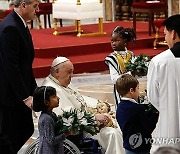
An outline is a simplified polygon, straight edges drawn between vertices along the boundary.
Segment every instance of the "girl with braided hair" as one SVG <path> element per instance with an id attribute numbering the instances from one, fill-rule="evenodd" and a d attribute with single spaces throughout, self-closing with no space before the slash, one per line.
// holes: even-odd
<path id="1" fill-rule="evenodd" d="M 128 43 L 132 41 L 134 43 L 135 43 L 136 37 L 135 31 L 131 28 L 126 28 L 118 26 L 112 31 L 111 38 L 111 46 L 114 51 L 108 56 L 105 58 L 105 62 L 108 67 L 109 67 L 111 79 L 114 85 L 114 91 L 116 106 L 120 101 L 120 97 L 118 93 L 117 92 L 115 85 L 116 81 L 122 74 L 127 73 L 126 70 L 125 66 L 128 61 L 130 60 L 134 60 L 135 56 L 133 52 L 128 50 L 127 47 Z"/>

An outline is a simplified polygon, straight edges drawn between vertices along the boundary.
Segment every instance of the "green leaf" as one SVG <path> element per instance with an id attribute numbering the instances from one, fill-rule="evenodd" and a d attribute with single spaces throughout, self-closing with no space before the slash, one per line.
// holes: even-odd
<path id="1" fill-rule="evenodd" d="M 54 116 L 55 126 L 55 132 L 56 134 L 60 134 L 68 131 L 75 132 L 76 130 L 76 134 L 77 134 L 84 131 L 89 133 L 93 135 L 97 133 L 99 130 L 95 128 L 99 128 L 97 127 L 97 123 L 98 122 L 94 121 L 94 117 L 92 113 L 81 110 L 76 109 L 72 109 L 69 111 L 63 111 L 63 113 L 61 117 L 60 115 L 55 117 Z M 83 112 L 84 114 L 83 118 L 85 118 L 88 124 L 89 125 L 84 125 L 80 123 L 80 120 L 82 119 L 78 119 L 78 115 L 76 115 L 80 112 Z M 72 125 L 68 126 L 64 125 L 64 123 L 62 119 L 62 117 L 69 119 L 67 118 L 72 117 L 73 117 L 73 120 Z"/>
<path id="2" fill-rule="evenodd" d="M 127 71 L 136 72 L 140 72 L 136 75 L 146 75 L 148 70 L 148 65 L 147 67 L 149 60 L 150 62 L 150 58 L 147 56 L 142 54 L 138 56 L 137 56 L 135 60 L 134 61 L 134 62 L 129 61 L 126 65 L 126 71 L 129 72 Z"/>

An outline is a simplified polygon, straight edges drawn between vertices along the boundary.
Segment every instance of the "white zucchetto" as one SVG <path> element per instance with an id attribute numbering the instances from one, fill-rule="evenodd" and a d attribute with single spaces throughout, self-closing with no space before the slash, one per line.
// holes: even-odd
<path id="1" fill-rule="evenodd" d="M 64 57 L 58 57 L 54 59 L 52 63 L 51 68 L 52 68 L 64 62 L 70 60 L 68 58 Z"/>

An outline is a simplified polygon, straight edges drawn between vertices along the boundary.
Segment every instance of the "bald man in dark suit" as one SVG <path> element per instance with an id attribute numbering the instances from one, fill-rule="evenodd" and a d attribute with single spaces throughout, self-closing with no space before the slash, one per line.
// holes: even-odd
<path id="1" fill-rule="evenodd" d="M 36 11 L 40 10 L 38 7 L 39 3 L 38 0 L 14 0 L 15 7 L 13 11 L 0 23 L 0 89 L 1 87 L 0 94 L 0 153 L 14 154 L 17 153 L 24 144 L 34 132 L 34 127 L 32 117 L 32 112 L 31 108 L 33 92 L 37 86 L 33 73 L 32 66 L 33 61 L 34 57 L 34 49 L 31 36 L 28 28 L 26 22 L 34 19 Z"/>

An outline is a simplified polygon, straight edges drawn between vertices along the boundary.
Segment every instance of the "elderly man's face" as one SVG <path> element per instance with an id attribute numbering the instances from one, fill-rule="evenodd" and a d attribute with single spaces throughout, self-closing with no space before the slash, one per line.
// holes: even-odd
<path id="1" fill-rule="evenodd" d="M 36 12 L 39 12 L 39 0 L 31 0 L 31 3 L 27 3 L 23 2 L 22 3 L 20 6 L 22 13 L 23 14 L 21 14 L 25 21 L 32 20 L 35 18 Z"/>
<path id="2" fill-rule="evenodd" d="M 70 84 L 72 75 L 73 75 L 74 68 L 72 62 L 68 60 L 68 61 L 65 62 L 61 65 L 63 66 L 60 66 L 57 76 L 58 81 L 59 81 L 62 86 L 66 87 Z"/>

